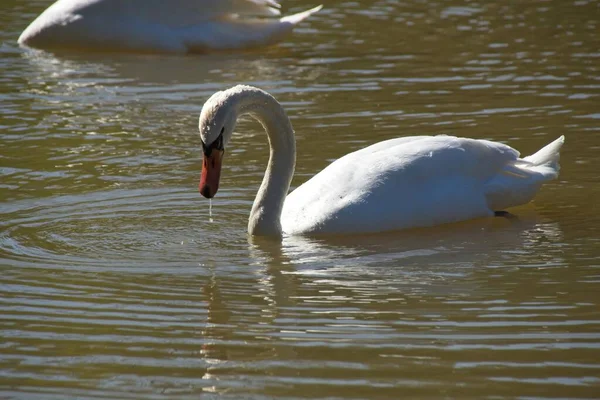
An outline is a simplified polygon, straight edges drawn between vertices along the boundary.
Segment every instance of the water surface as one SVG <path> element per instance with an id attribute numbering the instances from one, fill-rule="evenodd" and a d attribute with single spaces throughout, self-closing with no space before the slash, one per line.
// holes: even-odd
<path id="1" fill-rule="evenodd" d="M 2 338 L 0 345 L 0 397 L 18 399 L 195 399 L 199 396 L 238 399 L 319 399 L 471 398 L 572 399 L 597 398 L 600 388 L 600 183 L 598 179 L 600 70 L 599 5 L 591 1 L 545 1 L 499 2 L 420 1 L 330 2 L 281 45 L 259 51 L 230 54 L 177 56 L 39 52 L 18 48 L 17 35 L 50 2 L 7 0 L 0 14 L 0 175 L 0 290 Z M 528 155 L 564 133 L 566 137 L 560 178 L 544 187 L 534 203 L 513 210 L 519 220 L 491 219 L 397 233 L 333 238 L 285 238 L 282 243 L 246 237 L 247 216 L 269 155 L 265 136 L 257 122 L 242 121 L 226 156 L 221 186 L 210 217 L 208 204 L 196 191 L 202 161 L 196 121 L 203 103 L 213 92 L 240 83 L 257 85 L 273 93 L 284 105 L 296 130 L 298 155 L 295 187 L 338 157 L 372 143 L 399 136 L 442 133 L 502 141 Z M 317 4 L 291 0 L 284 3 L 285 11 L 297 11 Z"/>

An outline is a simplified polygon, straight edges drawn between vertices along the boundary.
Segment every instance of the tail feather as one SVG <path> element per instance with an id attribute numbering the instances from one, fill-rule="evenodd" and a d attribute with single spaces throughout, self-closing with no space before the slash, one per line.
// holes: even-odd
<path id="1" fill-rule="evenodd" d="M 531 201 L 542 184 L 547 181 L 557 178 L 560 169 L 559 162 L 560 155 L 559 151 L 565 140 L 564 135 L 544 147 L 534 154 L 524 158 L 515 160 L 514 163 L 509 163 L 503 168 L 502 173 L 498 174 L 485 184 L 485 194 L 488 205 L 491 210 L 503 210 L 507 208 L 517 206 Z"/>
<path id="2" fill-rule="evenodd" d="M 554 141 L 544 147 L 534 154 L 526 157 L 525 156 L 524 160 L 529 162 L 535 166 L 547 166 L 557 170 L 559 170 L 559 162 L 560 154 L 559 152 L 565 140 L 564 134 Z"/>
<path id="3" fill-rule="evenodd" d="M 280 21 L 290 23 L 294 25 L 305 19 L 311 15 L 317 12 L 322 9 L 323 5 L 319 5 L 319 6 L 313 8 L 302 12 L 281 18 Z"/>
<path id="4" fill-rule="evenodd" d="M 530 164 L 526 168 L 532 171 L 539 173 L 545 180 L 549 179 L 553 179 L 557 177 L 560 169 L 559 161 L 560 157 L 560 150 L 565 140 L 564 135 L 544 147 L 532 155 L 526 157 L 522 160 Z"/>

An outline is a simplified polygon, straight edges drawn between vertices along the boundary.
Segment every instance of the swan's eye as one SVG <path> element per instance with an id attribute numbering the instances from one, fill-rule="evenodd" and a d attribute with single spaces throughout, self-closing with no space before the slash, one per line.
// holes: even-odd
<path id="1" fill-rule="evenodd" d="M 222 128 L 221 132 L 217 139 L 207 146 L 201 138 L 201 142 L 204 155 L 208 157 L 211 153 L 213 149 L 219 150 L 222 151 L 224 150 L 223 140 L 223 136 L 224 128 Z"/>

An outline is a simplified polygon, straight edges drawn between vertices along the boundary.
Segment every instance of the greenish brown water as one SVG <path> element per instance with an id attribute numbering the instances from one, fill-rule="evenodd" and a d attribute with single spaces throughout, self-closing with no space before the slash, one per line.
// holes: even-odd
<path id="1" fill-rule="evenodd" d="M 330 2 L 281 45 L 260 51 L 187 57 L 72 53 L 55 54 L 21 49 L 15 44 L 19 33 L 49 2 L 8 0 L 0 4 L 0 328 L 0 397 L 14 399 L 194 399 L 198 398 L 263 399 L 396 399 L 400 398 L 521 399 L 584 399 L 600 397 L 600 106 L 600 7 L 593 1 L 544 1 L 498 2 L 420 1 Z M 196 192 L 202 159 L 196 121 L 202 104 L 213 92 L 239 83 L 253 84 L 272 92 L 285 106 L 297 132 L 298 154 L 295 187 L 341 155 L 372 143 L 397 136 L 442 133 L 502 141 L 528 154 L 562 134 L 566 136 L 560 179 L 545 186 L 533 204 L 513 210 L 519 220 L 492 219 L 391 234 L 316 239 L 287 238 L 281 243 L 246 238 L 247 215 L 267 161 L 267 143 L 258 123 L 243 122 L 226 157 L 221 187 L 210 219 L 208 202 Z M 297 11 L 317 4 L 286 0 L 284 10 Z"/>

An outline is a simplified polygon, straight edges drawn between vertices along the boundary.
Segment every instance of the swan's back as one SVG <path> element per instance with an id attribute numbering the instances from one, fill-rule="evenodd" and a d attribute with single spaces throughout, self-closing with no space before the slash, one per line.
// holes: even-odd
<path id="1" fill-rule="evenodd" d="M 282 224 L 284 231 L 289 234 L 374 232 L 434 225 L 492 215 L 494 211 L 530 201 L 542 182 L 555 177 L 555 173 L 542 173 L 525 160 L 519 159 L 519 153 L 511 147 L 495 142 L 445 136 L 421 136 L 388 140 L 349 154 L 337 160 L 288 196 L 283 209 Z M 513 175 L 516 168 L 520 172 L 520 176 Z M 514 192 L 520 195 L 504 196 Z"/>
<path id="2" fill-rule="evenodd" d="M 292 30 L 295 24 L 317 11 L 320 7 L 284 18 L 267 18 L 279 16 L 279 4 L 272 0 L 58 0 L 29 25 L 18 39 L 20 44 L 41 48 L 74 48 L 102 50 L 163 52 L 183 53 L 187 52 L 243 48 L 273 43 Z"/>

